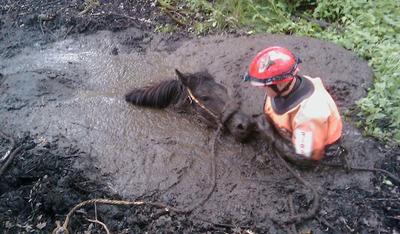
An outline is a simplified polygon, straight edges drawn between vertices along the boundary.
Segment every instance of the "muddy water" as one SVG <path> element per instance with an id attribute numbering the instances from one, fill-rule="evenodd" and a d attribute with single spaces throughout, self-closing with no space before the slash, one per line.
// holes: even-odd
<path id="1" fill-rule="evenodd" d="M 131 87 L 141 86 L 165 78 L 161 74 L 168 72 L 162 53 L 141 55 L 137 54 L 114 56 L 109 53 L 115 45 L 109 35 L 105 32 L 100 43 L 95 37 L 74 41 L 63 41 L 41 51 L 29 50 L 24 54 L 6 62 L 2 72 L 6 79 L 6 100 L 12 104 L 12 98 L 22 99 L 23 106 L 33 98 L 38 100 L 34 103 L 28 103 L 24 109 L 7 112 L 7 122 L 22 131 L 27 130 L 36 132 L 46 138 L 60 134 L 70 139 L 75 139 L 78 144 L 98 155 L 99 167 L 102 173 L 109 174 L 116 180 L 110 186 L 124 196 L 139 196 L 149 190 L 162 189 L 177 181 L 178 171 L 189 166 L 190 159 L 198 154 L 206 154 L 205 146 L 208 135 L 200 126 L 177 114 L 164 111 L 138 108 L 130 106 L 123 101 L 123 95 Z M 203 172 L 195 176 L 201 178 Z M 18 106 L 10 109 L 18 109 Z"/>
<path id="2" fill-rule="evenodd" d="M 258 50 L 271 45 L 287 46 L 303 59 L 302 74 L 321 77 L 330 89 L 343 111 L 365 94 L 365 89 L 371 85 L 372 73 L 366 64 L 351 53 L 339 47 L 313 39 L 270 35 L 239 38 L 214 37 L 183 42 L 179 48 L 172 52 L 160 49 L 160 40 L 153 39 L 145 53 L 122 53 L 112 55 L 111 50 L 124 48 L 117 36 L 108 32 L 100 32 L 94 35 L 67 40 L 50 45 L 43 49 L 28 49 L 12 59 L 1 61 L 0 72 L 5 76 L 0 80 L 1 124 L 19 135 L 26 131 L 35 132 L 40 139 L 50 139 L 62 136 L 75 141 L 77 145 L 91 153 L 97 160 L 92 167 L 97 167 L 100 173 L 109 177 L 109 187 L 126 198 L 133 198 L 156 190 L 161 191 L 161 201 L 181 207 L 201 198 L 210 186 L 210 139 L 213 132 L 191 116 L 169 110 L 156 110 L 129 106 L 123 99 L 123 94 L 132 87 L 143 86 L 152 82 L 173 77 L 173 68 L 177 67 L 186 72 L 207 68 L 215 76 L 217 81 L 228 87 L 231 94 L 238 93 L 242 101 L 242 109 L 251 114 L 260 113 L 264 93 L 243 83 L 240 78 L 250 60 Z M 227 135 L 219 142 L 217 164 L 218 184 L 215 193 L 199 212 L 219 220 L 254 220 L 258 223 L 268 225 L 266 218 L 269 214 L 285 212 L 286 198 L 281 194 L 286 194 L 286 185 L 301 193 L 310 193 L 296 183 L 273 156 L 263 153 L 264 145 L 254 142 L 244 145 L 237 143 Z M 355 184 L 368 191 L 372 190 L 369 174 L 347 174 L 342 171 L 322 170 L 301 172 L 322 194 L 328 189 L 345 189 Z M 344 142 L 352 153 L 349 157 L 350 162 L 359 166 L 372 166 L 381 153 L 373 141 L 362 137 L 358 130 L 346 123 Z M 272 182 L 266 183 L 252 181 L 248 178 L 264 178 Z"/>

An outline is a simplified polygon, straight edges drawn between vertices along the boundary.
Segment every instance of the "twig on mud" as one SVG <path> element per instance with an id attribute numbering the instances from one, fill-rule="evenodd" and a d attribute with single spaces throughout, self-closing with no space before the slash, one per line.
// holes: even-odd
<path id="1" fill-rule="evenodd" d="M 48 6 L 53 5 L 53 6 L 58 4 L 62 2 L 64 0 L 57 0 L 55 1 L 46 3 L 39 6 L 40 9 L 43 9 Z"/>
<path id="2" fill-rule="evenodd" d="M 100 2 L 97 0 L 85 0 L 85 5 L 86 5 L 84 10 L 78 13 L 79 16 L 81 16 L 85 14 L 89 11 L 95 8 L 95 7 L 99 7 L 100 6 Z"/>
<path id="3" fill-rule="evenodd" d="M 10 148 L 6 153 L 0 160 L 0 162 L 1 162 L 7 159 L 7 158 L 10 154 L 12 150 L 13 150 L 15 146 L 15 142 L 14 138 L 11 137 L 7 135 L 3 132 L 0 129 L 0 135 L 3 139 L 4 138 L 10 142 L 11 146 Z"/>
<path id="4" fill-rule="evenodd" d="M 300 14 L 295 14 L 295 17 L 298 17 L 306 20 L 312 23 L 316 24 L 322 28 L 323 29 L 325 29 L 332 26 L 332 24 L 326 21 L 322 20 L 315 19 L 306 15 Z"/>
<path id="5" fill-rule="evenodd" d="M 214 222 L 200 218 L 196 218 L 199 220 L 203 222 L 211 224 L 216 227 L 227 228 L 233 229 L 237 228 L 246 229 L 250 229 L 250 227 L 248 226 L 241 226 L 229 224 L 219 223 Z"/>
<path id="6" fill-rule="evenodd" d="M 17 148 L 9 155 L 8 160 L 4 163 L 0 169 L 0 176 L 4 173 L 7 168 L 14 158 L 18 152 L 22 149 L 22 145 Z"/>
<path id="7" fill-rule="evenodd" d="M 74 27 L 75 26 L 70 26 L 67 30 L 67 31 L 63 37 L 63 39 L 66 39 L 67 37 L 70 33 Z"/>
<path id="8" fill-rule="evenodd" d="M 95 212 L 95 220 L 98 220 L 97 210 L 97 206 L 95 202 L 94 204 Z"/>
<path id="9" fill-rule="evenodd" d="M 166 212 L 170 212 L 170 211 L 178 213 L 190 213 L 197 208 L 202 205 L 208 200 L 215 189 L 216 185 L 216 143 L 218 138 L 221 131 L 221 125 L 215 133 L 212 144 L 212 152 L 211 169 L 212 185 L 206 196 L 200 201 L 194 205 L 190 207 L 185 209 L 181 209 L 175 208 L 165 204 L 157 202 L 133 201 L 114 200 L 104 199 L 93 199 L 81 202 L 71 209 L 68 213 L 62 226 L 58 221 L 56 222 L 57 226 L 52 233 L 55 234 L 69 234 L 68 228 L 70 220 L 74 212 L 82 207 L 92 204 L 104 204 L 115 205 L 136 206 L 149 205 L 158 208 L 165 209 Z"/>
<path id="10" fill-rule="evenodd" d="M 181 26 L 185 26 L 188 24 L 186 24 L 174 16 L 172 13 L 179 15 L 182 18 L 184 18 L 181 13 L 178 12 L 176 8 L 168 4 L 161 3 L 159 0 L 159 2 L 160 6 L 169 17 L 179 25 Z"/>
<path id="11" fill-rule="evenodd" d="M 276 154 L 279 159 L 294 177 L 304 185 L 312 190 L 313 196 L 314 194 L 312 206 L 306 213 L 295 215 L 285 219 L 281 220 L 274 218 L 271 220 L 279 224 L 282 223 L 287 223 L 285 224 L 294 223 L 298 223 L 304 220 L 314 217 L 319 207 L 319 195 L 314 187 L 309 183 L 302 178 L 287 162 L 283 159 L 281 155 L 277 154 Z"/>
<path id="12" fill-rule="evenodd" d="M 138 18 L 122 14 L 119 14 L 114 12 L 110 12 L 109 15 L 119 16 L 120 17 L 129 19 L 134 21 L 138 21 L 144 23 L 150 24 L 151 25 L 155 25 L 154 23 L 147 19 L 142 18 Z"/>
<path id="13" fill-rule="evenodd" d="M 164 205 L 156 203 L 147 203 L 143 201 L 125 201 L 119 200 L 99 199 L 92 199 L 80 203 L 71 209 L 67 215 L 63 225 L 62 224 L 61 226 L 59 222 L 56 222 L 57 226 L 53 231 L 52 233 L 55 234 L 69 234 L 68 228 L 70 220 L 74 212 L 84 206 L 97 203 L 102 204 L 118 205 L 137 206 L 146 205 L 146 204 L 160 208 L 168 208 L 164 206 Z"/>
<path id="14" fill-rule="evenodd" d="M 293 195 L 291 194 L 290 193 L 288 197 L 288 201 L 289 213 L 292 218 L 293 216 L 294 218 L 295 214 L 293 202 Z M 291 232 L 294 234 L 298 233 L 296 229 L 295 223 L 292 223 L 291 226 Z"/>
<path id="15" fill-rule="evenodd" d="M 183 209 L 184 213 L 190 213 L 197 208 L 205 203 L 211 196 L 211 195 L 215 189 L 216 185 L 216 176 L 217 178 L 216 171 L 216 143 L 218 139 L 219 135 L 221 131 L 222 126 L 219 126 L 215 133 L 213 137 L 212 145 L 211 146 L 212 150 L 211 169 L 211 174 L 212 184 L 206 196 L 196 204 L 191 207 L 184 210 Z"/>
<path id="16" fill-rule="evenodd" d="M 329 228 L 335 233 L 339 233 L 335 227 L 332 227 L 334 226 L 330 224 L 327 220 L 322 217 L 316 217 L 316 218 L 319 222 L 323 224 Z"/>
<path id="17" fill-rule="evenodd" d="M 174 21 L 179 25 L 181 26 L 185 26 L 187 25 L 180 20 L 174 16 L 172 14 L 170 11 L 166 10 L 165 13 Z"/>
<path id="18" fill-rule="evenodd" d="M 398 184 L 400 184 L 400 179 L 389 171 L 383 169 L 371 168 L 357 167 L 353 167 L 349 165 L 335 164 L 321 163 L 320 165 L 329 167 L 340 168 L 348 170 L 358 171 L 373 172 L 380 172 L 387 175 L 389 177 L 393 180 Z"/>
<path id="19" fill-rule="evenodd" d="M 395 219 L 400 221 L 400 215 L 396 216 L 386 216 L 392 219 Z"/>
<path id="20" fill-rule="evenodd" d="M 247 181 L 266 183 L 270 184 L 275 183 L 280 183 L 280 181 L 272 179 L 267 179 L 251 178 L 243 178 L 243 180 Z"/>
<path id="21" fill-rule="evenodd" d="M 365 198 L 365 200 L 382 201 L 400 201 L 400 198 Z"/>
<path id="22" fill-rule="evenodd" d="M 110 234 L 110 232 L 107 226 L 102 222 L 98 220 L 97 207 L 96 203 L 94 203 L 95 215 L 95 219 L 93 220 L 94 219 L 90 219 L 86 218 L 87 221 L 88 219 L 88 221 L 96 224 L 96 223 L 101 225 L 105 230 L 107 234 Z"/>
<path id="23" fill-rule="evenodd" d="M 39 21 L 40 28 L 43 35 L 44 35 L 44 30 L 42 24 L 44 22 Z"/>
<path id="24" fill-rule="evenodd" d="M 2 161 L 6 160 L 5 161 L 5 162 L 0 168 L 0 176 L 3 174 L 16 155 L 23 147 L 23 145 L 21 145 L 15 149 L 14 150 L 15 144 L 15 140 L 11 137 L 7 135 L 3 132 L 0 129 L 0 133 L 1 137 L 8 139 L 11 143 L 11 147 L 9 151 L 2 157 Z M 8 153 L 9 152 L 11 153 Z"/>
<path id="25" fill-rule="evenodd" d="M 105 230 L 107 234 L 110 234 L 110 232 L 106 225 L 107 224 L 105 224 L 102 222 L 96 219 L 95 220 L 89 219 L 85 219 L 88 221 L 94 223 L 100 224 Z"/>

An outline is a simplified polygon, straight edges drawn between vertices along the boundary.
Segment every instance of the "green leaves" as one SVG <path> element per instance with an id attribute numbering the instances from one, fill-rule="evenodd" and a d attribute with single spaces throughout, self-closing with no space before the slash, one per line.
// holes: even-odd
<path id="1" fill-rule="evenodd" d="M 234 29 L 254 33 L 281 33 L 303 35 L 314 37 L 331 41 L 353 51 L 368 61 L 375 74 L 375 82 L 367 96 L 357 102 L 359 110 L 358 116 L 360 120 L 359 125 L 364 129 L 365 133 L 391 142 L 400 143 L 400 1 L 394 0 L 381 0 L 377 1 L 363 0 L 301 0 L 297 1 L 283 0 L 217 0 L 213 1 L 199 0 L 158 0 L 161 6 L 183 24 L 188 24 L 188 30 L 192 30 L 196 33 L 205 33 L 216 30 Z M 321 22 L 330 27 L 321 28 Z"/>

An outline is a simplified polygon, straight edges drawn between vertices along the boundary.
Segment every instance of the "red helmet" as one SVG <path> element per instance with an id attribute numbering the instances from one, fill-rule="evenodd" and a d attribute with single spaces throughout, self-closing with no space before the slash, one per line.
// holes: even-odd
<path id="1" fill-rule="evenodd" d="M 269 47 L 263 50 L 257 54 L 250 64 L 249 68 L 249 72 L 244 76 L 245 81 L 251 81 L 251 84 L 255 86 L 264 86 L 271 85 L 283 82 L 288 82 L 292 80 L 298 71 L 298 64 L 301 63 L 301 60 L 295 56 L 292 52 L 287 49 L 282 47 L 275 46 L 273 47 Z"/>

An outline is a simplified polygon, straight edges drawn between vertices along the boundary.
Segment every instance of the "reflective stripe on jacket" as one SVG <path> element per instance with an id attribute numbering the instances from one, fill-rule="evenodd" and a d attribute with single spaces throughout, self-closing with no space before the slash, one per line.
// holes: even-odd
<path id="1" fill-rule="evenodd" d="M 297 154 L 299 154 L 314 160 L 319 160 L 323 157 L 326 146 L 336 142 L 341 137 L 342 129 L 342 121 L 335 102 L 325 88 L 320 78 L 311 78 L 303 75 L 302 79 L 306 79 L 312 83 L 312 86 L 308 96 L 306 96 L 293 106 L 289 106 L 289 109 L 284 111 L 284 113 L 276 113 L 281 112 L 277 108 L 277 103 L 269 97 L 266 98 L 264 109 L 265 114 L 270 118 L 280 134 L 292 142 Z"/>

